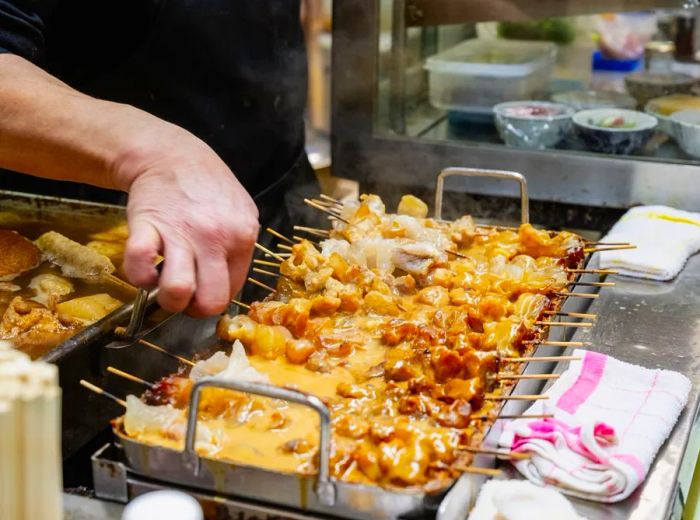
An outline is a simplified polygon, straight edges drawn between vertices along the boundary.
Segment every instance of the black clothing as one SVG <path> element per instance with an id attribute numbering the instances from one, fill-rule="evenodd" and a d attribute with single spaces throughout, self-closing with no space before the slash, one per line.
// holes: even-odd
<path id="1" fill-rule="evenodd" d="M 306 95 L 306 65 L 298 0 L 0 0 L 0 52 L 15 53 L 33 62 L 80 91 L 99 98 L 130 104 L 189 130 L 209 144 L 236 174 L 248 191 L 255 196 L 291 169 L 304 149 L 303 114 Z M 84 187 L 68 187 L 68 183 L 0 173 L 0 188 L 77 197 L 85 193 Z M 90 199 L 111 197 L 90 187 Z"/>

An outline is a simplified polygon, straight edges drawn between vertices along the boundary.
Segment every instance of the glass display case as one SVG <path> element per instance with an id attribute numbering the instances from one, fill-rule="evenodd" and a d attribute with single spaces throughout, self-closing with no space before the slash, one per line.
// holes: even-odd
<path id="1" fill-rule="evenodd" d="M 638 203 L 660 203 L 688 209 L 700 209 L 700 60 L 697 53 L 695 21 L 700 15 L 697 3 L 678 0 L 540 0 L 346 0 L 334 3 L 333 38 L 332 150 L 335 175 L 359 179 L 364 185 L 416 190 L 430 188 L 442 167 L 454 166 L 514 170 L 527 175 L 532 199 L 588 207 L 625 208 Z M 513 195 L 512 187 L 488 181 L 470 180 L 451 188 L 486 195 Z"/>

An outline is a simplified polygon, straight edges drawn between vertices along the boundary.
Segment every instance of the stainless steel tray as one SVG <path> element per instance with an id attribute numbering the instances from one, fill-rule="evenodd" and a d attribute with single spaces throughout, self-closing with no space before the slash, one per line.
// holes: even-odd
<path id="1" fill-rule="evenodd" d="M 141 443 L 126 436 L 122 430 L 120 419 L 114 422 L 113 431 L 124 452 L 129 470 L 136 474 L 163 482 L 204 490 L 222 496 L 242 497 L 283 507 L 341 518 L 378 519 L 437 517 L 441 520 L 456 518 L 455 511 L 464 514 L 486 476 L 466 474 L 454 481 L 458 484 L 434 494 L 429 494 L 419 490 L 390 489 L 335 480 L 330 477 L 330 418 L 328 410 L 318 398 L 300 392 L 264 384 L 244 382 L 220 382 L 209 380 L 195 383 L 191 395 L 184 451 Z M 218 387 L 291 401 L 311 408 L 319 415 L 321 422 L 318 474 L 313 476 L 277 472 L 257 467 L 198 456 L 194 448 L 197 420 L 197 412 L 202 390 L 208 387 Z M 436 218 L 441 218 L 442 189 L 445 177 L 453 175 L 498 177 L 518 180 L 521 188 L 522 222 L 528 222 L 526 180 L 517 173 L 450 168 L 440 173 L 436 195 Z M 538 393 L 543 385 L 542 381 L 522 380 L 508 388 L 506 392 Z M 489 447 L 494 446 L 500 433 L 500 425 L 497 420 L 485 433 L 482 445 Z M 566 307 L 572 311 L 582 311 L 586 305 L 586 301 L 574 302 L 561 297 L 555 301 L 557 311 Z M 520 413 L 528 404 L 511 400 L 501 406 L 502 413 Z M 568 339 L 565 331 L 558 329 L 551 331 L 543 329 L 539 338 Z M 554 364 L 537 363 L 536 369 L 527 363 L 523 368 L 523 373 L 549 371 Z M 495 466 L 495 457 L 477 454 L 474 461 L 483 467 Z M 529 354 L 537 355 L 541 349 L 532 347 Z M 556 355 L 557 352 L 545 352 L 541 355 Z M 581 268 L 588 259 L 583 258 Z"/>
<path id="2" fill-rule="evenodd" d="M 128 322 L 133 304 L 127 303 L 97 322 L 86 327 L 44 354 L 41 359 L 54 363 L 59 366 L 59 379 L 63 392 L 62 420 L 63 426 L 62 448 L 64 458 L 68 458 L 104 429 L 105 423 L 118 412 L 118 408 L 86 394 L 78 383 L 80 379 L 88 379 L 102 384 L 103 375 L 101 368 L 102 346 L 110 341 L 115 327 Z M 39 222 L 50 224 L 79 219 L 108 222 L 125 218 L 125 208 L 121 206 L 0 190 L 0 213 L 15 212 Z M 149 300 L 151 307 L 155 300 L 152 296 Z"/>

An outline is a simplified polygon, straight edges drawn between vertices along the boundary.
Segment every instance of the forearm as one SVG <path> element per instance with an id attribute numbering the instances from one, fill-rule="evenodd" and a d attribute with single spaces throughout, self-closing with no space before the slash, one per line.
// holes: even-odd
<path id="1" fill-rule="evenodd" d="M 177 134 L 182 130 L 134 107 L 92 98 L 73 89 L 22 58 L 9 54 L 0 54 L 0 167 L 42 177 L 80 182 L 127 191 L 134 177 L 123 172 L 120 164 L 154 141 L 165 139 L 170 132 Z"/>

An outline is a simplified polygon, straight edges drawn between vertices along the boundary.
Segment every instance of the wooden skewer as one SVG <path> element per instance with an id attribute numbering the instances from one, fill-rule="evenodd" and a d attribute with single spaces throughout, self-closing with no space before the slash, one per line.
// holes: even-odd
<path id="1" fill-rule="evenodd" d="M 312 240 L 308 238 L 300 237 L 296 235 L 293 235 L 292 237 L 295 241 L 300 243 L 306 241 L 318 246 L 320 246 L 320 243 L 317 241 Z"/>
<path id="2" fill-rule="evenodd" d="M 580 297 L 585 298 L 596 299 L 600 298 L 598 294 L 590 293 L 579 293 L 567 291 L 559 291 L 554 293 L 559 296 L 574 297 Z"/>
<path id="3" fill-rule="evenodd" d="M 231 302 L 236 305 L 247 310 L 249 310 L 251 309 L 250 305 L 248 305 L 244 303 L 234 299 L 232 299 Z"/>
<path id="4" fill-rule="evenodd" d="M 581 357 L 573 356 L 541 356 L 537 357 L 504 357 L 500 358 L 501 362 L 547 362 L 570 361 L 574 361 L 581 360 Z"/>
<path id="5" fill-rule="evenodd" d="M 123 371 L 111 366 L 107 366 L 107 371 L 128 380 L 139 383 L 152 389 L 156 386 L 154 384 L 136 376 Z"/>
<path id="6" fill-rule="evenodd" d="M 452 250 L 446 249 L 445 252 L 449 254 L 451 254 L 460 258 L 468 258 L 468 256 L 458 252 Z"/>
<path id="7" fill-rule="evenodd" d="M 568 317 L 573 317 L 597 320 L 597 314 L 593 313 L 566 312 L 548 311 L 544 311 L 544 314 L 549 315 L 561 316 Z"/>
<path id="8" fill-rule="evenodd" d="M 606 251 L 622 250 L 629 249 L 634 249 L 638 247 L 636 245 L 628 244 L 629 245 L 614 246 L 604 247 L 606 246 L 599 247 L 585 248 L 583 249 L 584 253 L 594 253 Z"/>
<path id="9" fill-rule="evenodd" d="M 276 237 L 290 244 L 293 244 L 294 242 L 280 233 L 273 229 L 268 227 L 267 229 L 266 227 L 266 231 Z"/>
<path id="10" fill-rule="evenodd" d="M 472 453 L 494 455 L 500 458 L 504 458 L 516 460 L 523 460 L 531 458 L 532 454 L 526 453 L 510 452 L 502 450 L 483 448 L 478 448 L 468 447 L 460 447 L 460 450 L 466 451 Z"/>
<path id="11" fill-rule="evenodd" d="M 292 247 L 284 244 L 277 244 L 277 247 L 280 249 L 286 250 L 291 252 L 293 249 Z"/>
<path id="12" fill-rule="evenodd" d="M 510 374 L 500 373 L 488 377 L 489 379 L 502 380 L 531 380 L 552 379 L 556 379 L 560 377 L 559 374 Z"/>
<path id="13" fill-rule="evenodd" d="M 291 257 L 292 253 L 278 253 L 278 256 L 285 258 L 285 259 Z"/>
<path id="14" fill-rule="evenodd" d="M 580 286 L 584 286 L 605 287 L 611 287 L 616 285 L 616 283 L 614 282 L 592 282 L 582 281 L 579 281 L 575 282 L 571 282 L 567 285 Z"/>
<path id="15" fill-rule="evenodd" d="M 146 340 L 142 339 L 138 339 L 136 342 L 142 345 L 162 353 L 170 357 L 190 366 L 194 366 L 195 363 L 181 356 L 172 353 L 163 348 L 156 344 Z M 126 329 L 123 327 L 115 327 L 115 335 L 123 335 Z"/>
<path id="16" fill-rule="evenodd" d="M 553 414 L 514 414 L 510 415 L 506 415 L 490 416 L 486 415 L 474 416 L 470 416 L 470 419 L 477 420 L 487 420 L 494 419 L 492 420 L 507 419 L 518 419 L 522 418 L 531 419 L 543 419 L 554 418 Z"/>
<path id="17" fill-rule="evenodd" d="M 281 255 L 273 252 L 256 242 L 255 247 L 263 252 L 268 255 L 280 261 L 280 262 L 284 262 L 285 260 Z"/>
<path id="18" fill-rule="evenodd" d="M 258 273 L 278 278 L 280 277 L 280 273 L 275 273 L 258 268 L 254 267 L 252 270 L 257 273 Z"/>
<path id="19" fill-rule="evenodd" d="M 275 267 L 279 268 L 282 264 L 278 263 L 257 259 L 253 259 L 253 263 L 260 265 L 268 266 L 271 267 Z"/>
<path id="20" fill-rule="evenodd" d="M 332 202 L 338 205 L 343 206 L 345 204 L 337 199 L 336 199 L 325 194 L 319 194 L 320 198 L 327 200 L 327 201 Z"/>
<path id="21" fill-rule="evenodd" d="M 486 395 L 485 400 L 497 401 L 510 400 L 544 400 L 549 398 L 545 395 L 523 394 L 518 395 Z"/>
<path id="22" fill-rule="evenodd" d="M 629 243 L 617 242 L 603 242 L 589 241 L 585 241 L 586 246 L 587 245 L 591 245 L 610 246 L 626 246 L 633 245 Z"/>
<path id="23" fill-rule="evenodd" d="M 455 466 L 455 469 L 461 472 L 466 473 L 482 475 L 490 476 L 494 477 L 502 475 L 502 471 L 498 469 L 477 467 L 475 466 Z"/>
<path id="24" fill-rule="evenodd" d="M 103 276 L 106 281 L 124 289 L 131 293 L 134 293 L 138 291 L 138 288 L 131 284 L 119 278 L 113 274 L 110 273 Z"/>
<path id="25" fill-rule="evenodd" d="M 335 203 L 326 200 L 320 199 L 309 199 L 313 202 L 320 205 L 328 208 L 335 211 L 340 212 L 342 208 L 342 207 Z"/>
<path id="26" fill-rule="evenodd" d="M 545 346 L 570 347 L 580 347 L 589 346 L 593 343 L 584 341 L 558 341 L 544 340 L 540 341 L 534 340 L 532 341 L 523 341 L 522 344 L 535 344 Z"/>
<path id="27" fill-rule="evenodd" d="M 536 321 L 534 325 L 549 326 L 575 327 L 589 328 L 593 326 L 593 323 L 583 322 L 563 322 L 541 321 Z"/>
<path id="28" fill-rule="evenodd" d="M 277 290 L 257 280 L 250 277 L 248 277 L 247 280 L 252 283 L 270 291 L 270 292 L 275 293 L 276 291 Z"/>
<path id="29" fill-rule="evenodd" d="M 327 230 L 322 229 L 318 228 L 314 228 L 294 225 L 296 226 L 293 226 L 294 230 L 301 231 L 314 235 L 322 237 L 328 237 L 331 233 Z"/>
<path id="30" fill-rule="evenodd" d="M 84 387 L 94 392 L 99 395 L 105 396 L 125 408 L 127 407 L 126 401 L 119 398 L 97 386 L 85 380 L 81 379 L 80 384 Z"/>
<path id="31" fill-rule="evenodd" d="M 345 223 L 345 224 L 349 224 L 349 221 L 341 217 L 340 214 L 333 211 L 326 207 L 316 203 L 309 199 L 304 199 L 304 202 L 308 205 L 314 208 L 326 213 L 330 215 L 335 219 L 339 220 Z"/>
<path id="32" fill-rule="evenodd" d="M 181 362 L 190 366 L 194 366 L 195 363 L 186 358 L 172 353 L 157 345 L 153 343 L 143 339 L 139 339 L 137 342 L 152 349 L 160 352 Z"/>
<path id="33" fill-rule="evenodd" d="M 595 274 L 614 275 L 619 274 L 619 271 L 608 269 L 570 269 L 568 268 L 564 270 L 569 273 L 582 274 Z"/>

